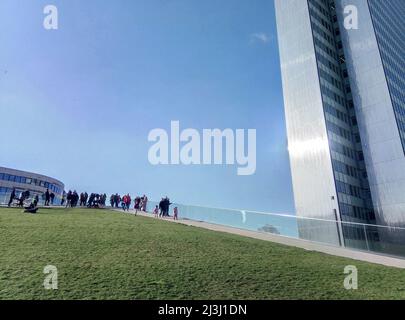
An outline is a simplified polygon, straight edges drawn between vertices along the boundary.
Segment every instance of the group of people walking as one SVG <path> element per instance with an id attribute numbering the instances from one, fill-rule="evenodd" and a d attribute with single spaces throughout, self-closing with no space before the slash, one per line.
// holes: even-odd
<path id="1" fill-rule="evenodd" d="M 79 204 L 80 207 L 85 207 L 94 208 L 101 207 L 105 206 L 107 195 L 105 194 L 92 193 L 91 192 L 90 197 L 87 192 L 82 193 L 78 194 L 75 189 L 73 192 L 70 189 L 67 194 L 63 195 L 61 203 L 62 207 L 66 202 L 65 208 L 70 207 L 74 208 L 75 207 Z"/>
<path id="2" fill-rule="evenodd" d="M 91 193 L 89 197 L 88 192 L 78 194 L 75 189 L 73 192 L 69 189 L 68 193 L 64 193 L 61 200 L 61 206 L 69 207 L 73 208 L 78 206 L 83 207 L 95 208 L 104 207 L 106 202 L 107 196 L 106 194 Z M 146 195 L 140 196 L 136 196 L 133 201 L 129 193 L 121 197 L 118 193 L 110 195 L 110 204 L 112 208 L 117 208 L 121 207 L 124 211 L 130 211 L 132 200 L 134 204 L 135 213 L 136 215 L 138 211 L 147 212 L 148 197 Z M 153 213 L 156 217 L 170 217 L 169 212 L 171 203 L 169 198 L 166 197 L 161 199 L 158 205 L 155 206 Z M 16 195 L 15 187 L 11 193 L 8 205 L 10 207 L 15 198 L 19 200 L 18 205 L 22 208 L 24 205 L 24 201 L 30 198 L 30 191 L 23 191 L 18 198 Z M 42 196 L 45 206 L 54 205 L 55 194 L 47 189 L 45 193 Z M 173 210 L 173 217 L 176 221 L 178 218 L 178 209 L 176 206 Z M 39 202 L 39 198 L 36 194 L 32 202 L 36 207 Z"/>
<path id="3" fill-rule="evenodd" d="M 112 194 L 110 198 L 110 203 L 111 207 L 119 208 L 119 206 L 121 202 L 121 196 L 117 193 L 116 195 Z"/>
<path id="4" fill-rule="evenodd" d="M 167 198 L 162 198 L 161 202 L 159 203 L 159 207 L 157 204 L 156 206 L 153 212 L 153 213 L 156 218 L 161 217 L 168 217 L 170 216 L 169 213 L 170 200 Z M 178 220 L 178 208 L 176 205 L 173 210 L 173 218 L 174 220 Z M 166 201 L 169 200 L 169 202 Z M 163 204 L 163 208 L 162 206 Z"/>
<path id="5" fill-rule="evenodd" d="M 159 203 L 159 216 L 161 217 L 165 217 L 169 216 L 169 209 L 171 204 L 170 199 L 166 196 L 164 199 L 163 197 Z"/>
<path id="6" fill-rule="evenodd" d="M 47 189 L 44 195 L 43 196 L 43 197 L 45 201 L 44 205 L 47 206 L 52 205 L 54 204 L 55 194 L 53 192 L 49 192 L 49 189 Z"/>
<path id="7" fill-rule="evenodd" d="M 129 211 L 131 206 L 132 200 L 131 195 L 127 194 L 121 197 L 119 194 L 113 194 L 110 198 L 111 207 L 115 208 L 119 208 L 119 203 L 124 211 Z M 158 205 L 155 206 L 153 213 L 155 217 L 170 217 L 169 212 L 171 203 L 169 197 L 164 197 L 166 198 L 162 198 Z M 147 212 L 148 197 L 145 194 L 141 197 L 138 196 L 133 200 L 134 204 L 135 216 L 138 211 Z M 176 221 L 178 218 L 178 207 L 173 208 L 173 217 Z"/>
<path id="8" fill-rule="evenodd" d="M 115 194 L 111 195 L 110 199 L 110 203 L 111 207 L 115 208 L 119 208 L 121 206 L 124 211 L 129 211 L 132 201 L 131 195 L 127 194 L 121 197 L 118 193 Z M 145 195 L 141 196 L 143 197 L 136 196 L 134 200 L 134 208 L 137 214 L 138 209 L 140 211 L 146 212 L 147 210 L 148 197 Z"/>
<path id="9" fill-rule="evenodd" d="M 19 197 L 16 196 L 16 190 L 14 187 L 11 193 L 8 204 L 8 207 L 10 207 L 14 200 L 18 200 L 18 201 L 17 205 L 22 208 L 22 207 L 26 208 L 24 212 L 34 213 L 38 210 L 37 206 L 39 201 L 39 196 L 36 194 L 31 201 L 31 202 L 24 207 L 24 202 L 29 199 L 30 195 L 30 191 L 28 190 L 21 192 Z M 48 200 L 48 206 L 51 198 L 49 192 L 49 190 L 47 190 L 49 199 Z M 44 194 L 43 197 L 47 198 L 46 194 Z"/>
<path id="10" fill-rule="evenodd" d="M 13 188 L 9 199 L 8 206 L 9 208 L 12 204 L 14 200 L 17 200 L 16 205 L 21 208 L 24 207 L 24 202 L 30 198 L 30 191 L 28 190 L 21 192 L 19 196 L 16 195 L 16 190 L 17 189 Z M 53 203 L 55 195 L 53 193 L 49 193 L 48 189 L 46 193 L 42 195 L 43 199 L 45 199 L 45 205 L 49 207 L 49 203 Z M 39 196 L 35 195 L 31 202 L 37 204 L 39 201 Z"/>

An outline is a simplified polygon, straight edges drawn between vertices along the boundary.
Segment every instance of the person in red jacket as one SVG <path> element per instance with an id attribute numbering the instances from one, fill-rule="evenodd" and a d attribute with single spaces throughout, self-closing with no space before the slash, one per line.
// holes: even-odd
<path id="1" fill-rule="evenodd" d="M 125 194 L 122 198 L 121 203 L 122 208 L 125 212 L 126 211 L 127 197 Z"/>
<path id="2" fill-rule="evenodd" d="M 125 202 L 127 212 L 128 211 L 129 211 L 132 199 L 131 198 L 129 194 L 128 194 L 124 197 L 126 197 Z"/>

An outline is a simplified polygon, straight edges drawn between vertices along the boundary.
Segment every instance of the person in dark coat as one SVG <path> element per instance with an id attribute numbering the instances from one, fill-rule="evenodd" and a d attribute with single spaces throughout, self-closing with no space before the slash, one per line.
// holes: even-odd
<path id="1" fill-rule="evenodd" d="M 67 200 L 66 204 L 66 208 L 69 207 L 73 206 L 72 205 L 72 193 L 70 189 L 67 194 L 66 200 Z"/>
<path id="2" fill-rule="evenodd" d="M 121 197 L 117 194 L 119 193 L 117 193 L 114 198 L 115 209 L 116 208 L 120 207 L 119 206 L 120 201 L 121 203 Z"/>
<path id="3" fill-rule="evenodd" d="M 89 197 L 88 193 L 86 192 L 84 193 L 83 204 L 85 206 L 87 206 L 88 197 Z"/>
<path id="4" fill-rule="evenodd" d="M 8 207 L 10 207 L 12 202 L 15 198 L 16 196 L 16 191 L 14 187 L 13 190 L 12 190 L 8 204 Z"/>
<path id="5" fill-rule="evenodd" d="M 169 211 L 170 205 L 173 203 L 171 203 L 169 198 L 167 196 L 163 201 L 164 212 L 164 216 L 169 216 Z"/>
<path id="6" fill-rule="evenodd" d="M 71 205 L 72 207 L 76 207 L 78 203 L 79 199 L 79 196 L 77 192 L 76 191 L 75 189 L 74 192 L 72 194 L 72 201 Z"/>
<path id="7" fill-rule="evenodd" d="M 159 203 L 159 217 L 162 217 L 164 213 L 164 200 L 163 197 Z"/>
<path id="8" fill-rule="evenodd" d="M 50 200 L 50 193 L 48 188 L 45 193 L 45 206 L 49 206 Z"/>
<path id="9" fill-rule="evenodd" d="M 80 204 L 78 205 L 83 206 L 84 198 L 84 194 L 82 193 L 80 193 Z"/>

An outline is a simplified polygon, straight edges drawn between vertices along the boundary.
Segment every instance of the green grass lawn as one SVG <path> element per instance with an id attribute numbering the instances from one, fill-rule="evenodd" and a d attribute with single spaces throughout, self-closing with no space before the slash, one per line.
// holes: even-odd
<path id="1" fill-rule="evenodd" d="M 405 298 L 405 270 L 396 269 L 307 251 L 268 242 L 171 223 L 159 220 L 104 210 L 78 209 L 41 209 L 37 215 L 24 214 L 18 209 L 4 209 L 0 210 L 0 299 L 350 299 Z M 47 265 L 55 265 L 58 270 L 59 290 L 45 290 L 43 286 L 43 268 Z M 348 291 L 343 286 L 345 265 L 356 265 L 359 272 L 359 289 Z"/>

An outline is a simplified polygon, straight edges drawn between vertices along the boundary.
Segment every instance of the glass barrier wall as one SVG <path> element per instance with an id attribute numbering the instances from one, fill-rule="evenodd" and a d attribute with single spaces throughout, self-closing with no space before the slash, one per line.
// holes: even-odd
<path id="1" fill-rule="evenodd" d="M 276 235 L 299 239 L 308 239 L 307 235 L 314 234 L 327 234 L 326 230 L 330 230 L 330 234 L 336 234 L 337 229 L 341 239 L 332 242 L 329 238 L 321 239 L 317 242 L 330 245 L 343 247 L 401 257 L 405 258 L 405 228 L 336 221 L 300 217 L 283 214 L 276 214 L 244 210 L 213 208 L 172 203 L 170 206 L 169 215 L 172 216 L 174 207 L 178 207 L 179 219 L 183 219 L 203 222 Z M 0 193 L 0 204 L 4 205 L 8 203 L 10 195 Z M 158 202 L 148 201 L 147 211 L 152 212 Z M 40 195 L 40 205 L 44 202 Z"/>
<path id="2" fill-rule="evenodd" d="M 187 219 L 254 231 L 267 233 L 300 239 L 307 239 L 306 234 L 328 234 L 324 230 L 329 230 L 335 234 L 337 229 L 342 238 L 334 242 L 327 238 L 317 241 L 324 244 L 345 247 L 358 250 L 369 251 L 394 256 L 405 257 L 405 228 L 374 225 L 348 222 L 341 222 L 328 220 L 300 217 L 282 214 L 276 214 L 244 210 L 213 208 L 198 206 L 185 205 L 174 203 L 171 205 L 169 214 L 172 215 L 173 209 L 177 205 L 179 212 L 179 219 Z M 148 201 L 148 211 L 152 211 L 158 203 L 153 201 Z"/>

